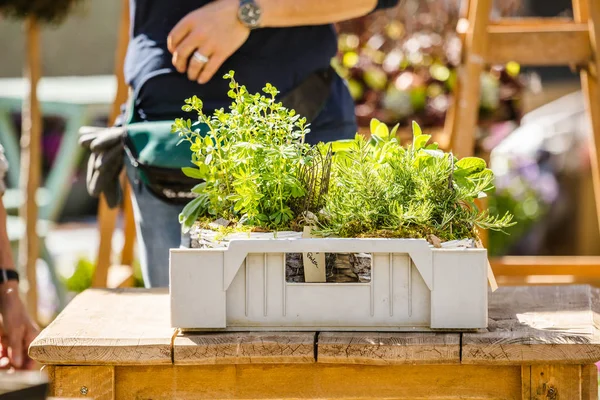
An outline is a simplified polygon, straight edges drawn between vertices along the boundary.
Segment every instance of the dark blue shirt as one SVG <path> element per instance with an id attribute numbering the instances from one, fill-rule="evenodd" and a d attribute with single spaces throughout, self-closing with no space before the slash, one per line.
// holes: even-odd
<path id="1" fill-rule="evenodd" d="M 295 87 L 314 71 L 328 67 L 337 50 L 337 39 L 334 27 L 330 25 L 309 26 L 282 28 L 263 28 L 252 31 L 248 39 L 222 66 L 213 78 L 204 85 L 188 80 L 186 75 L 177 73 L 171 62 L 172 57 L 167 48 L 167 36 L 174 26 L 188 13 L 207 4 L 212 0 L 131 0 L 131 37 L 125 64 L 125 79 L 136 95 L 138 118 L 150 120 L 165 120 L 182 116 L 181 106 L 186 98 L 196 95 L 202 99 L 208 111 L 228 106 L 231 100 L 227 97 L 228 83 L 221 77 L 229 70 L 235 70 L 237 80 L 252 92 L 259 92 L 267 82 L 273 84 L 284 95 Z M 353 103 L 347 88 L 340 77 L 333 80 L 331 95 L 320 115 L 312 122 L 313 139 L 328 140 L 352 137 L 356 131 Z M 398 0 L 380 0 L 377 9 L 395 5 Z"/>

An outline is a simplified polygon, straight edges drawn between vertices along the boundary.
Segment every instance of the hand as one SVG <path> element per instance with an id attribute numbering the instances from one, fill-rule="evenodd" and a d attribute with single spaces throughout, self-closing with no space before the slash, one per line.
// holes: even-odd
<path id="1" fill-rule="evenodd" d="M 178 72 L 183 73 L 187 71 L 187 75 L 190 80 L 203 84 L 209 81 L 221 66 L 248 38 L 250 30 L 238 20 L 237 15 L 239 0 L 217 0 L 186 15 L 170 32 L 167 42 L 169 50 L 173 55 L 172 62 Z M 208 58 L 208 62 L 202 63 L 191 56 L 196 51 Z"/>
<path id="2" fill-rule="evenodd" d="M 0 358 L 0 368 L 13 367 L 17 369 L 29 369 L 34 367 L 34 363 L 28 356 L 28 349 L 31 343 L 39 333 L 39 329 L 27 314 L 25 307 L 19 296 L 18 290 L 18 286 L 16 282 L 9 282 L 0 285 L 0 312 L 2 316 L 2 324 L 0 327 L 0 341 L 2 348 Z"/>

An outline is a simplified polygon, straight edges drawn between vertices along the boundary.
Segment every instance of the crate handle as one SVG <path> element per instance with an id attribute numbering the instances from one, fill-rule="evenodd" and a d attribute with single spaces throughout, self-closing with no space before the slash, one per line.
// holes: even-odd
<path id="1" fill-rule="evenodd" d="M 224 249 L 224 269 L 223 290 L 227 290 L 248 254 L 255 253 L 300 253 L 313 252 L 336 253 L 385 253 L 408 254 L 429 289 L 433 291 L 433 253 L 428 242 L 422 239 L 390 239 L 368 238 L 363 239 L 327 238 L 305 239 L 235 239 L 230 242 L 228 248 Z"/>

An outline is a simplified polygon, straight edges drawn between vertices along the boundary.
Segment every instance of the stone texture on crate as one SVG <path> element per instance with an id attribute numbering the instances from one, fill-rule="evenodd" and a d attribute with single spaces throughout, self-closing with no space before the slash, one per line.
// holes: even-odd
<path id="1" fill-rule="evenodd" d="M 371 274 L 372 256 L 366 253 L 354 254 L 345 253 L 335 254 L 327 254 L 326 255 L 326 282 L 335 283 L 362 282 L 370 282 Z M 194 228 L 190 234 L 192 248 L 223 248 L 227 247 L 229 241 L 233 239 L 271 239 L 275 238 L 284 239 L 299 239 L 303 236 L 301 232 L 253 233 L 236 233 L 230 234 L 225 238 L 219 238 L 217 232 L 206 229 Z M 300 283 L 304 282 L 304 270 L 302 253 L 291 253 L 286 255 L 286 281 L 293 283 Z"/>
<path id="2" fill-rule="evenodd" d="M 326 253 L 326 282 L 335 283 L 360 282 L 363 283 L 370 282 L 371 276 L 372 255 L 364 253 L 357 254 L 345 253 Z M 291 282 L 300 283 L 304 282 L 304 273 L 303 258 L 301 253 L 288 253 L 286 256 L 286 281 Z"/>

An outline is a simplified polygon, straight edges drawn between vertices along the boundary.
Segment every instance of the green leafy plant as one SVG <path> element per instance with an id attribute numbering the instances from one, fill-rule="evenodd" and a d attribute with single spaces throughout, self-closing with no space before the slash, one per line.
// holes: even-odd
<path id="1" fill-rule="evenodd" d="M 334 146 L 335 154 L 332 167 L 331 185 L 321 224 L 321 234 L 343 237 L 396 237 L 427 238 L 432 234 L 443 240 L 474 238 L 478 228 L 501 230 L 512 225 L 512 216 L 507 214 L 501 217 L 492 216 L 486 211 L 480 211 L 475 204 L 475 199 L 485 196 L 485 192 L 492 189 L 493 173 L 487 168 L 484 160 L 474 157 L 467 157 L 459 160 L 451 154 L 441 151 L 436 143 L 428 144 L 430 136 L 423 134 L 419 126 L 413 122 L 413 140 L 411 146 L 403 147 L 396 138 L 397 125 L 391 130 L 383 123 L 373 119 L 371 123 L 371 139 L 367 140 L 358 134 L 354 140 L 337 142 Z"/>
<path id="2" fill-rule="evenodd" d="M 184 142 L 188 142 L 193 153 L 192 163 L 197 167 L 184 168 L 183 172 L 190 177 L 202 180 L 193 190 L 198 196 L 185 207 L 179 218 L 186 231 L 199 219 L 213 220 L 219 218 L 267 230 L 290 230 L 299 212 L 293 208 L 308 194 L 306 183 L 300 177 L 304 166 L 310 165 L 316 153 L 303 140 L 309 129 L 306 120 L 276 101 L 277 89 L 268 83 L 262 93 L 250 94 L 246 88 L 234 80 L 234 73 L 230 72 L 223 77 L 230 80 L 228 95 L 233 101 L 228 112 L 223 109 L 217 110 L 210 116 L 204 113 L 202 101 L 195 96 L 185 101 L 184 111 L 198 113 L 198 121 L 176 119 L 172 131 L 179 134 Z"/>
<path id="3" fill-rule="evenodd" d="M 184 209 L 179 218 L 185 231 L 198 222 L 208 228 L 214 220 L 222 218 L 236 224 L 220 228 L 222 232 L 264 230 L 270 231 L 301 230 L 307 210 L 313 214 L 311 222 L 319 224 L 317 234 L 344 237 L 395 237 L 428 238 L 433 234 L 442 240 L 475 238 L 478 228 L 501 230 L 512 225 L 512 215 L 496 217 L 477 208 L 474 202 L 492 188 L 493 174 L 481 158 L 469 157 L 459 160 L 451 154 L 441 151 L 436 144 L 428 144 L 430 136 L 423 134 L 419 126 L 413 122 L 413 140 L 411 146 L 403 147 L 397 139 L 398 125 L 392 129 L 375 119 L 371 123 L 371 136 L 369 140 L 359 135 L 353 140 L 335 142 L 330 145 L 309 146 L 304 139 L 309 130 L 305 120 L 276 101 L 277 89 L 267 83 L 262 93 L 250 94 L 244 86 L 237 83 L 232 71 L 224 77 L 230 80 L 229 95 L 233 101 L 228 112 L 221 109 L 208 116 L 203 112 L 201 100 L 195 97 L 186 100 L 183 111 L 198 113 L 198 121 L 177 119 L 172 130 L 191 146 L 193 168 L 184 168 L 185 175 L 202 180 L 193 190 L 198 195 Z"/>

